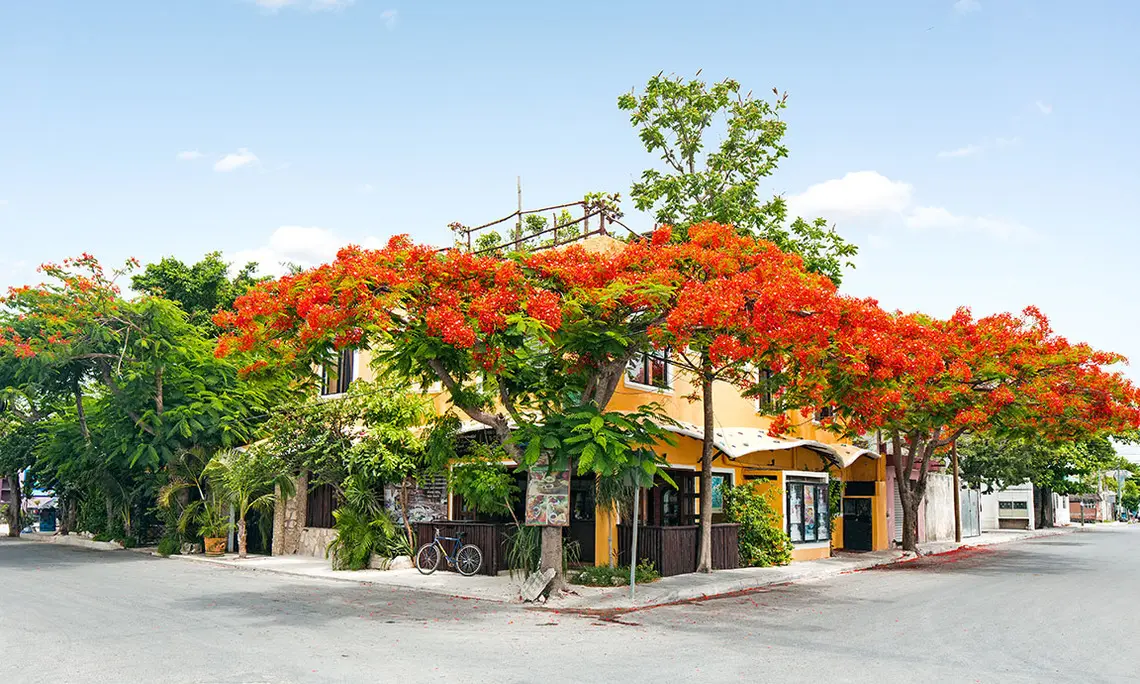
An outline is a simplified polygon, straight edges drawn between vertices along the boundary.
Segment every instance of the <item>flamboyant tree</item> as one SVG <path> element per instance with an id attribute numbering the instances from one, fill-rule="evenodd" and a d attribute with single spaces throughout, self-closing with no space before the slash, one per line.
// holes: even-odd
<path id="1" fill-rule="evenodd" d="M 650 333 L 659 346 L 672 349 L 674 363 L 697 379 L 703 411 L 703 433 L 700 481 L 700 539 L 697 568 L 702 573 L 712 571 L 712 468 L 715 426 L 714 386 L 722 380 L 745 390 L 756 389 L 760 368 L 770 372 L 782 370 L 786 358 L 794 354 L 803 368 L 821 363 L 837 320 L 835 286 L 826 277 L 805 272 L 801 258 L 782 252 L 772 243 L 740 235 L 729 225 L 704 223 L 690 225 L 686 241 L 663 248 L 670 253 L 683 280 L 664 322 Z M 796 407 L 781 403 L 768 409 L 775 414 Z"/>
<path id="2" fill-rule="evenodd" d="M 510 258 L 430 249 L 398 236 L 381 250 L 343 249 L 334 262 L 254 288 L 214 320 L 229 331 L 219 342 L 218 355 L 239 351 L 257 352 L 262 358 L 247 370 L 284 366 L 305 375 L 329 358 L 330 350 L 368 347 L 392 381 L 427 385 L 439 380 L 457 410 L 491 430 L 504 449 L 525 469 L 542 456 L 554 466 L 567 466 L 580 441 L 563 442 L 580 435 L 564 422 L 546 428 L 541 416 L 559 413 L 588 424 L 600 419 L 627 363 L 652 324 L 661 320 L 658 302 L 670 296 L 677 274 L 657 263 L 655 247 L 646 241 L 609 251 L 588 251 L 579 246 Z M 631 449 L 621 440 L 596 439 L 588 457 L 575 463 L 580 473 L 624 472 L 630 463 L 655 473 L 658 463 L 645 450 Z M 544 566 L 561 570 L 561 535 L 557 529 L 543 531 Z M 637 430 L 653 430 L 649 414 L 624 419 L 644 422 Z"/>
<path id="3" fill-rule="evenodd" d="M 967 309 L 960 309 L 949 320 L 884 312 L 874 301 L 845 299 L 827 362 L 815 373 L 793 375 L 800 383 L 793 389 L 817 405 L 832 404 L 835 414 L 822 420 L 826 428 L 856 436 L 879 431 L 887 441 L 903 512 L 903 548 L 916 552 L 918 508 L 925 494 L 930 465 L 964 433 L 1036 436 L 1051 440 L 1073 440 L 1124 432 L 1140 425 L 1140 393 L 1127 379 L 1105 368 L 1124 359 L 1120 356 L 1069 342 L 1053 332 L 1043 314 L 1031 307 L 1020 316 L 1001 314 L 975 319 Z"/>

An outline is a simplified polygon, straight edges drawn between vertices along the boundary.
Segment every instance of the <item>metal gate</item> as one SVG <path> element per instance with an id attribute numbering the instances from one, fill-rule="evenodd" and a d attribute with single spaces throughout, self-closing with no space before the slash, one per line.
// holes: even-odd
<path id="1" fill-rule="evenodd" d="M 960 492 L 960 498 L 962 533 L 963 537 L 976 537 L 981 535 L 980 520 L 980 490 L 963 488 Z"/>
<path id="2" fill-rule="evenodd" d="M 897 490 L 892 492 L 893 496 L 894 508 L 893 535 L 892 542 L 896 542 L 901 543 L 903 532 L 903 509 L 900 497 Z"/>

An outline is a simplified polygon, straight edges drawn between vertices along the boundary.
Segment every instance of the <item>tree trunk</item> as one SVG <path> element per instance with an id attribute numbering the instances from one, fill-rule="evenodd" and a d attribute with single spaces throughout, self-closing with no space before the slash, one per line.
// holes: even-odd
<path id="1" fill-rule="evenodd" d="M 1052 492 L 1050 488 L 1033 485 L 1035 516 L 1035 527 L 1038 529 L 1053 528 L 1055 519 Z"/>
<path id="2" fill-rule="evenodd" d="M 903 513 L 902 536 L 901 543 L 903 550 L 918 554 L 919 528 L 919 508 L 924 498 L 929 467 L 941 430 L 936 430 L 932 436 L 919 433 L 910 433 L 904 442 L 900 433 L 894 432 L 891 439 L 892 443 L 891 451 L 895 473 L 896 486 Z M 911 475 L 915 473 L 918 465 L 917 477 L 912 480 Z"/>
<path id="3" fill-rule="evenodd" d="M 410 523 L 407 502 L 408 479 L 406 478 L 401 482 L 400 501 L 401 513 L 406 534 L 409 542 L 410 548 L 414 550 L 416 546 L 416 541 Z"/>
<path id="4" fill-rule="evenodd" d="M 62 536 L 66 536 L 70 534 L 70 522 L 68 514 L 68 510 L 71 501 L 71 497 L 61 492 L 57 497 L 57 514 L 58 520 L 57 529 L 57 533 Z"/>
<path id="5" fill-rule="evenodd" d="M 238 540 L 238 546 L 239 558 L 246 558 L 248 554 L 248 548 L 247 544 L 248 540 L 246 520 L 244 515 L 240 516 L 237 524 Z"/>
<path id="6" fill-rule="evenodd" d="M 552 595 L 562 589 L 564 581 L 563 574 L 563 559 L 562 528 L 551 526 L 543 526 L 541 532 L 540 570 L 544 572 L 550 567 L 556 572 L 549 586 L 549 590 Z"/>
<path id="7" fill-rule="evenodd" d="M 20 537 L 20 512 L 22 505 L 22 494 L 20 490 L 19 473 L 8 477 L 10 492 L 11 492 L 8 509 L 8 537 L 16 538 Z"/>
<path id="8" fill-rule="evenodd" d="M 713 382 L 710 363 L 707 353 L 702 355 L 702 368 L 703 436 L 701 460 L 699 509 L 700 517 L 699 547 L 696 571 L 705 573 L 712 572 L 712 467 L 715 433 L 713 394 Z"/>
<path id="9" fill-rule="evenodd" d="M 77 496 L 73 495 L 69 500 L 69 504 L 66 517 L 69 531 L 73 531 L 77 529 L 77 521 L 79 500 Z"/>
<path id="10" fill-rule="evenodd" d="M 917 544 L 918 540 L 918 499 L 914 496 L 912 488 L 905 495 L 901 491 L 904 487 L 900 486 L 900 500 L 902 504 L 903 516 L 903 534 L 901 543 L 903 550 L 918 554 Z"/>
<path id="11" fill-rule="evenodd" d="M 112 497 L 108 494 L 105 497 L 106 529 L 108 534 L 112 532 L 116 523 L 114 508 Z"/>
<path id="12" fill-rule="evenodd" d="M 81 435 L 86 443 L 90 444 L 90 436 L 84 404 L 82 389 L 77 376 L 73 380 L 72 390 L 75 399 L 77 414 L 77 421 L 80 428 Z"/>

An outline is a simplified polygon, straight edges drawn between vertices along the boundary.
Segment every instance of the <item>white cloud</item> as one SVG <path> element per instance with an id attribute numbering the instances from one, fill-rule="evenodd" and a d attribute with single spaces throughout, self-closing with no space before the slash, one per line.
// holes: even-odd
<path id="1" fill-rule="evenodd" d="M 358 186 L 358 191 L 362 194 L 371 194 L 374 192 L 374 188 L 370 183 L 365 183 Z"/>
<path id="2" fill-rule="evenodd" d="M 1019 136 L 1009 137 L 1010 138 L 999 137 L 995 139 L 996 146 L 999 148 L 1007 147 L 1019 144 L 1021 140 Z"/>
<path id="3" fill-rule="evenodd" d="M 830 180 L 810 186 L 806 191 L 787 198 L 789 212 L 793 215 L 808 217 L 824 216 L 829 217 L 847 217 L 868 216 L 900 213 L 910 204 L 913 187 L 905 182 L 893 181 L 874 171 L 848 172 L 843 178 Z"/>
<path id="4" fill-rule="evenodd" d="M 231 172 L 239 168 L 256 163 L 260 160 L 256 156 L 246 148 L 239 148 L 237 152 L 227 154 L 217 161 L 214 166 L 214 170 L 218 172 Z"/>
<path id="5" fill-rule="evenodd" d="M 205 156 L 197 150 L 188 150 L 180 152 L 176 155 L 176 158 L 181 161 L 193 161 Z"/>
<path id="6" fill-rule="evenodd" d="M 972 156 L 980 153 L 984 150 L 983 146 L 975 144 L 970 144 L 963 147 L 951 150 L 939 152 L 937 156 L 940 158 L 952 158 Z"/>
<path id="7" fill-rule="evenodd" d="M 1018 223 L 994 217 L 958 215 L 943 207 L 918 205 L 913 199 L 914 191 L 910 184 L 890 179 L 874 171 L 848 172 L 844 177 L 812 185 L 804 192 L 787 198 L 789 213 L 794 216 L 814 217 L 819 216 L 829 219 L 884 222 L 892 220 L 914 230 L 938 230 L 946 232 L 975 232 L 1002 239 L 1022 239 L 1034 237 L 1033 231 Z M 888 241 L 880 234 L 875 234 L 870 242 L 884 247 Z"/>
<path id="8" fill-rule="evenodd" d="M 393 30 L 397 24 L 399 12 L 392 8 L 381 13 L 380 17 L 386 29 Z"/>
<path id="9" fill-rule="evenodd" d="M 237 269 L 252 261 L 259 263 L 259 272 L 265 275 L 280 276 L 287 272 L 286 264 L 294 264 L 306 268 L 332 261 L 341 248 L 354 242 L 368 248 L 378 248 L 382 246 L 382 240 L 370 237 L 360 241 L 347 240 L 324 228 L 313 226 L 287 226 L 278 227 L 271 235 L 267 244 L 259 247 L 229 253 L 225 256 Z"/>
<path id="10" fill-rule="evenodd" d="M 271 12 L 276 12 L 284 8 L 296 6 L 306 8 L 311 11 L 335 11 L 343 9 L 353 4 L 356 0 L 253 0 L 254 3 L 260 7 Z"/>
<path id="11" fill-rule="evenodd" d="M 904 218 L 905 224 L 910 228 L 918 230 L 933 230 L 983 233 L 1000 239 L 1027 238 L 1033 235 L 1032 231 L 1023 225 L 1003 219 L 983 216 L 964 216 L 956 215 L 943 207 L 921 206 L 913 208 Z"/>
<path id="12" fill-rule="evenodd" d="M 981 10 L 981 4 L 976 0 L 957 0 L 953 6 L 954 10 L 960 14 L 965 14 Z"/>
<path id="13" fill-rule="evenodd" d="M 1044 115 L 1048 115 L 1052 113 L 1053 109 L 1052 104 L 1045 103 L 1038 99 L 1035 103 L 1036 108 Z"/>

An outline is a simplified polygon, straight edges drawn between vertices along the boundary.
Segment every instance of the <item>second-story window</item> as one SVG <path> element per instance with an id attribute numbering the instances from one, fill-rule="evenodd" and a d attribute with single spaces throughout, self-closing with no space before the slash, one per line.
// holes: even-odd
<path id="1" fill-rule="evenodd" d="M 345 349 L 338 352 L 335 364 L 328 364 L 322 370 L 322 389 L 320 393 L 324 396 L 341 394 L 347 391 L 350 384 L 355 377 L 355 351 L 351 349 Z"/>
<path id="2" fill-rule="evenodd" d="M 758 413 L 765 414 L 771 414 L 776 411 L 774 373 L 769 369 L 758 369 L 756 392 L 756 409 Z"/>
<path id="3" fill-rule="evenodd" d="M 627 383 L 662 389 L 670 389 L 672 385 L 672 375 L 668 350 L 655 351 L 640 353 L 631 360 L 627 368 L 626 379 Z"/>

